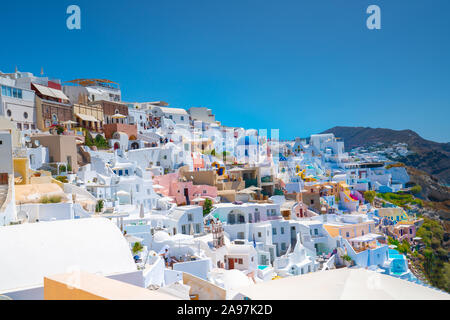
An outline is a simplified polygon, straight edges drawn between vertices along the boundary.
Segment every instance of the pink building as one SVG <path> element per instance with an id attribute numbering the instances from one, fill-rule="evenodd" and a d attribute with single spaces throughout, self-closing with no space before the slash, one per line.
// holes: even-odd
<path id="1" fill-rule="evenodd" d="M 407 239 L 410 243 L 416 234 L 416 226 L 413 224 L 398 224 L 394 226 L 393 231 L 393 237 L 400 242 L 401 242 L 405 239 Z"/>
<path id="2" fill-rule="evenodd" d="M 208 198 L 214 201 L 217 196 L 217 188 L 213 186 L 205 185 L 195 185 L 190 181 L 181 181 L 178 173 L 165 174 L 167 175 L 157 176 L 154 177 L 154 183 L 162 186 L 163 188 L 158 191 L 165 196 L 173 197 L 177 205 L 185 205 L 194 204 L 202 205 L 204 201 L 195 201 L 196 198 L 201 198 L 205 199 Z"/>

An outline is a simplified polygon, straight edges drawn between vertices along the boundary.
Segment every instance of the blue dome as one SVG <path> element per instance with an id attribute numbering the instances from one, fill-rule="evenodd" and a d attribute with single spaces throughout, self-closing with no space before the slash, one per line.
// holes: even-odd
<path id="1" fill-rule="evenodd" d="M 253 136 L 245 136 L 238 139 L 237 146 L 246 145 L 258 145 L 258 141 L 257 137 Z"/>

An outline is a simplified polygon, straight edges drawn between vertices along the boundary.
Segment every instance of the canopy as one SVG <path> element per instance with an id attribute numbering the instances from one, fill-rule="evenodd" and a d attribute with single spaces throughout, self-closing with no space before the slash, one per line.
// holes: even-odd
<path id="1" fill-rule="evenodd" d="M 99 120 L 98 120 L 94 117 L 90 115 L 80 114 L 77 113 L 74 115 L 84 121 L 99 122 Z"/>
<path id="2" fill-rule="evenodd" d="M 33 85 L 42 95 L 55 98 L 58 99 L 65 100 L 69 100 L 69 99 L 62 91 L 57 89 L 51 88 L 34 83 L 32 83 Z"/>

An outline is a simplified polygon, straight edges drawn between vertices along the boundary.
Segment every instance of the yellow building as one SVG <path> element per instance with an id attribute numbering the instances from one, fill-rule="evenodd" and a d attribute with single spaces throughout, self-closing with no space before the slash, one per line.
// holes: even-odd
<path id="1" fill-rule="evenodd" d="M 74 116 L 74 120 L 78 123 L 78 126 L 87 129 L 91 131 L 101 131 L 103 121 L 104 117 L 103 107 L 100 105 L 92 105 L 78 104 L 74 104 L 73 109 Z"/>
<path id="2" fill-rule="evenodd" d="M 397 222 L 403 220 L 407 220 L 408 218 L 407 214 L 406 213 L 402 208 L 397 207 L 393 207 L 391 208 L 379 208 L 378 211 L 378 216 L 381 218 L 387 218 L 393 221 Z"/>
<path id="3" fill-rule="evenodd" d="M 334 237 L 340 236 L 347 239 L 347 240 L 364 235 L 375 232 L 375 225 L 374 221 L 366 221 L 361 223 L 349 224 L 344 224 L 336 223 L 324 224 L 324 227 L 331 236 Z"/>

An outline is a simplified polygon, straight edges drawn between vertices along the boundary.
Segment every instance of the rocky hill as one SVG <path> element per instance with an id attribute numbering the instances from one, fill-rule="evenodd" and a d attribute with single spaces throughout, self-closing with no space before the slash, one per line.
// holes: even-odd
<path id="1" fill-rule="evenodd" d="M 348 151 L 356 147 L 366 147 L 378 144 L 390 145 L 397 143 L 406 143 L 409 149 L 412 153 L 395 160 L 410 166 L 426 172 L 434 176 L 442 183 L 450 185 L 450 143 L 440 143 L 424 139 L 415 132 L 411 130 L 396 130 L 381 128 L 359 127 L 340 127 L 338 126 L 325 131 L 322 133 L 332 133 L 337 137 L 344 139 L 346 151 Z"/>

